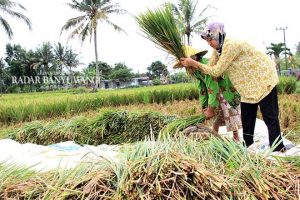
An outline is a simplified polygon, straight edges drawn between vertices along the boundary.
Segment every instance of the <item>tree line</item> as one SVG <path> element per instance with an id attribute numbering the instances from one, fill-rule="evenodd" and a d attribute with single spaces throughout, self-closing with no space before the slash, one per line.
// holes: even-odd
<path id="1" fill-rule="evenodd" d="M 116 78 L 121 79 L 127 79 L 136 76 L 124 63 L 117 63 L 113 66 L 110 66 L 106 63 L 99 61 L 98 48 L 97 49 L 98 30 L 99 26 L 103 23 L 110 25 L 113 29 L 124 34 L 126 32 L 123 28 L 111 20 L 111 16 L 116 15 L 125 15 L 128 13 L 125 9 L 121 8 L 118 2 L 110 0 L 71 0 L 65 5 L 70 9 L 78 11 L 80 14 L 67 20 L 61 29 L 61 33 L 65 32 L 69 33 L 69 39 L 77 37 L 80 41 L 84 42 L 88 38 L 94 43 L 95 61 L 90 63 L 83 71 L 84 74 L 93 75 L 98 78 L 112 79 Z M 70 73 L 80 64 L 79 55 L 70 48 L 66 47 L 59 43 L 53 45 L 49 43 L 44 43 L 35 50 L 31 50 L 27 51 L 19 45 L 7 45 L 6 50 L 7 56 L 4 58 L 0 58 L 0 84 L 9 84 L 7 77 L 10 75 L 34 75 L 38 73 L 48 75 L 56 73 L 63 74 L 65 71 Z M 177 2 L 171 4 L 173 12 L 181 32 L 189 45 L 191 45 L 191 39 L 194 33 L 199 33 L 203 30 L 209 18 L 207 15 L 208 10 L 214 9 L 213 5 L 208 5 L 199 11 L 200 5 L 199 0 L 177 0 Z M 14 34 L 13 30 L 8 22 L 2 14 L 6 14 L 16 18 L 25 23 L 30 31 L 32 27 L 30 19 L 20 12 L 15 10 L 27 11 L 24 6 L 11 0 L 0 0 L 0 23 L 7 36 L 12 39 Z M 289 54 L 289 66 L 294 67 L 299 67 L 300 60 L 298 43 L 297 52 L 294 56 L 282 43 L 277 44 L 273 43 L 267 49 L 267 53 L 273 56 L 279 72 L 283 64 L 281 57 L 283 53 Z M 163 64 L 160 62 L 153 62 L 147 69 L 146 75 L 151 77 L 151 79 L 157 79 L 162 75 L 167 76 L 168 73 Z M 98 84 L 96 84 L 94 89 L 96 90 Z"/>

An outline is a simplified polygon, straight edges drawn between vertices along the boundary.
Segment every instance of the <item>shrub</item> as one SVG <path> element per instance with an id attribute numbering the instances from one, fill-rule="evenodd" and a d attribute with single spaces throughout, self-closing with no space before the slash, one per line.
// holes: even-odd
<path id="1" fill-rule="evenodd" d="M 160 85 L 161 83 L 160 79 L 157 78 L 153 80 L 153 85 Z"/>
<path id="2" fill-rule="evenodd" d="M 295 77 L 291 77 L 281 76 L 280 79 L 279 83 L 277 87 L 279 95 L 280 94 L 290 94 L 295 93 L 297 86 L 297 81 Z"/>

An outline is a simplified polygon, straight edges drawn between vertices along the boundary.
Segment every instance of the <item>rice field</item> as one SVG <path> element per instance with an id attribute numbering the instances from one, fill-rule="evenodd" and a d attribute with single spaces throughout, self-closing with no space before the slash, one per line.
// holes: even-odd
<path id="1" fill-rule="evenodd" d="M 135 104 L 163 103 L 189 99 L 197 99 L 198 94 L 194 84 L 177 84 L 175 85 L 155 86 L 131 89 L 117 90 L 102 90 L 96 93 L 52 92 L 25 94 L 14 94 L 2 95 L 0 98 L 0 123 L 4 124 L 36 120 L 76 114 L 109 106 L 114 106 Z"/>
<path id="2" fill-rule="evenodd" d="M 38 130 L 42 133 L 42 129 L 48 130 L 48 133 L 61 136 L 55 139 L 50 138 L 47 142 L 58 142 L 65 141 L 69 139 L 76 138 L 76 134 L 78 135 L 79 128 L 76 131 L 71 127 L 79 127 L 80 122 L 90 124 L 96 123 L 96 119 L 104 113 L 113 113 L 110 111 L 123 111 L 126 113 L 134 113 L 141 116 L 146 113 L 147 113 L 151 116 L 174 116 L 178 118 L 182 117 L 186 117 L 194 115 L 199 115 L 202 111 L 200 106 L 198 100 L 185 100 L 181 101 L 175 101 L 163 103 L 141 104 L 134 104 L 104 107 L 76 114 L 71 114 L 63 116 L 54 117 L 36 121 L 19 123 L 11 125 L 5 124 L 0 130 L 0 138 L 4 138 L 9 137 L 6 135 L 15 135 L 16 132 L 22 133 L 24 132 L 31 133 Z M 281 128 L 284 134 L 291 140 L 300 143 L 299 134 L 300 128 L 299 124 L 300 118 L 300 95 L 280 95 L 279 98 L 280 116 Z M 88 127 L 83 129 L 83 134 L 90 135 L 86 130 L 89 130 L 89 125 L 84 125 Z M 30 141 L 36 141 L 35 136 L 34 138 L 23 140 L 18 140 L 23 142 Z M 210 120 L 205 122 L 208 126 L 213 122 Z M 76 141 L 81 143 L 87 140 L 77 140 Z M 61 135 L 65 131 L 66 136 Z M 75 131 L 73 135 L 72 136 L 71 131 Z M 33 136 L 36 134 L 30 134 Z M 259 113 L 259 118 L 261 118 Z M 148 130 L 150 130 L 148 125 Z"/>
<path id="3" fill-rule="evenodd" d="M 81 144 L 116 144 L 120 145 L 121 158 L 118 164 L 107 161 L 100 162 L 94 165 L 81 165 L 71 170 L 60 170 L 40 173 L 26 167 L 0 164 L 0 199 L 106 199 L 223 199 L 290 199 L 295 200 L 300 198 L 300 157 L 289 157 L 285 158 L 275 157 L 271 160 L 249 151 L 244 147 L 228 139 L 216 137 L 209 132 L 208 137 L 192 138 L 180 132 L 187 126 L 205 122 L 197 99 L 198 95 L 194 84 L 180 84 L 175 85 L 131 89 L 104 91 L 94 93 L 71 91 L 64 92 L 60 91 L 44 93 L 3 95 L 0 99 L 0 120 L 2 124 L 0 131 L 0 138 L 10 138 L 23 143 L 29 142 L 46 145 L 71 140 Z M 280 119 L 282 129 L 289 139 L 296 143 L 300 143 L 299 137 L 300 107 L 300 95 L 279 95 Z M 204 123 L 210 124 L 211 120 Z"/>

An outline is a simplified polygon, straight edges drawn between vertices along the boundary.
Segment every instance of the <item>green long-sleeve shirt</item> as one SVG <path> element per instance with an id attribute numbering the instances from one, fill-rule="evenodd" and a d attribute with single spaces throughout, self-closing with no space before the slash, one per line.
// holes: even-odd
<path id="1" fill-rule="evenodd" d="M 218 96 L 220 92 L 222 93 L 224 98 L 232 107 L 236 107 L 240 102 L 240 96 L 236 90 L 234 88 L 231 82 L 226 74 L 222 75 L 224 77 L 214 78 L 210 75 L 204 74 L 199 70 L 195 72 L 194 72 L 193 76 L 197 79 L 197 84 L 199 92 L 199 100 L 202 107 L 203 108 L 205 108 L 209 106 L 214 108 L 219 106 L 219 101 Z M 200 63 L 204 64 L 208 64 L 208 60 L 204 58 L 200 59 Z"/>

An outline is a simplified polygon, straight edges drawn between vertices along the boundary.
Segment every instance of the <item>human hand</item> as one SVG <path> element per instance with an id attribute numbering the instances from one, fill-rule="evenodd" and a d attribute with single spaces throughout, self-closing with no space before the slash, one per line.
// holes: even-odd
<path id="1" fill-rule="evenodd" d="M 215 113 L 214 114 L 214 109 L 213 108 L 209 106 L 209 107 L 203 110 L 204 114 L 206 117 L 206 119 L 210 119 L 210 118 L 214 117 Z"/>
<path id="2" fill-rule="evenodd" d="M 194 60 L 191 58 L 181 58 L 180 61 L 181 65 L 185 67 L 190 67 L 197 68 L 198 62 Z"/>

